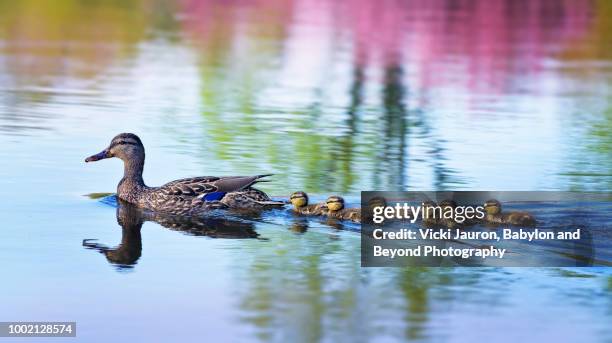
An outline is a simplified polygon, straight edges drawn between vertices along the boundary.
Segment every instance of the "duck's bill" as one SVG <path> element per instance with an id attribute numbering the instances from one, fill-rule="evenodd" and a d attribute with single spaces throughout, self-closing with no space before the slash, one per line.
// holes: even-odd
<path id="1" fill-rule="evenodd" d="M 97 161 L 103 159 L 109 158 L 111 157 L 108 151 L 106 150 L 103 151 L 97 154 L 90 156 L 85 159 L 85 162 L 90 162 Z"/>

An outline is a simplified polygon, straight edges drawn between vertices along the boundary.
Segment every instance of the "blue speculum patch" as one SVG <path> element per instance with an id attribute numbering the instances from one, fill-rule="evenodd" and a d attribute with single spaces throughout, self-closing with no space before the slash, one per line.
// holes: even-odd
<path id="1" fill-rule="evenodd" d="M 226 193 L 224 192 L 211 192 L 213 193 L 206 194 L 203 198 L 204 201 L 217 201 L 222 199 Z"/>

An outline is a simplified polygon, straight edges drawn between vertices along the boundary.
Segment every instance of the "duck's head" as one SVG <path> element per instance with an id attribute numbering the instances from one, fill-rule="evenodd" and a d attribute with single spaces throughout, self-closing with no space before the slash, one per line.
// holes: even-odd
<path id="1" fill-rule="evenodd" d="M 113 138 L 109 146 L 101 152 L 85 159 L 85 162 L 93 162 L 108 158 L 116 157 L 121 159 L 124 161 L 128 161 L 144 159 L 145 153 L 144 147 L 140 139 L 137 135 L 130 133 L 121 133 Z"/>
<path id="2" fill-rule="evenodd" d="M 338 211 L 343 209 L 344 207 L 344 203 L 345 203 L 343 198 L 339 196 L 332 195 L 326 200 L 325 207 L 330 211 Z"/>
<path id="3" fill-rule="evenodd" d="M 301 191 L 299 191 L 292 194 L 291 193 L 290 200 L 291 204 L 296 208 L 304 207 L 304 206 L 308 205 L 308 197 L 306 193 Z"/>
<path id="4" fill-rule="evenodd" d="M 488 200 L 484 203 L 484 208 L 487 214 L 489 215 L 493 215 L 501 213 L 501 204 L 498 200 L 492 199 Z"/>

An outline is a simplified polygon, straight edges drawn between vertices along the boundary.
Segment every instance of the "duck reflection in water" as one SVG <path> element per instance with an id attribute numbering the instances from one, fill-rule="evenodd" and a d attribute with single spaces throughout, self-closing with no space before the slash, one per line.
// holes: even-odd
<path id="1" fill-rule="evenodd" d="M 122 237 L 121 242 L 116 248 L 111 248 L 103 244 L 97 243 L 95 239 L 84 239 L 82 244 L 85 248 L 95 250 L 105 255 L 108 262 L 116 266 L 121 270 L 133 268 L 141 256 L 142 250 L 141 228 L 145 221 L 153 221 L 169 229 L 182 232 L 189 235 L 198 236 L 207 236 L 213 238 L 241 239 L 248 238 L 258 238 L 259 234 L 255 231 L 252 223 L 224 218 L 214 217 L 183 217 L 157 214 L 139 208 L 122 200 L 117 199 L 117 221 L 122 229 Z"/>

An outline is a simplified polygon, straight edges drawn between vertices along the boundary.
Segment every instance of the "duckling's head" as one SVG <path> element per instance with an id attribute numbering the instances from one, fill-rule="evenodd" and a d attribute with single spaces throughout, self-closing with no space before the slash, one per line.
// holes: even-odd
<path id="1" fill-rule="evenodd" d="M 344 207 L 344 200 L 342 197 L 333 195 L 326 200 L 326 208 L 330 211 L 338 211 L 343 209 Z"/>
<path id="2" fill-rule="evenodd" d="M 498 200 L 492 199 L 488 200 L 484 203 L 484 208 L 487 214 L 490 215 L 495 215 L 501 213 L 501 204 Z"/>
<path id="3" fill-rule="evenodd" d="M 308 197 L 306 193 L 301 191 L 299 191 L 292 194 L 291 193 L 290 200 L 291 204 L 296 208 L 304 207 L 304 206 L 308 205 Z"/>
<path id="4" fill-rule="evenodd" d="M 380 196 L 378 196 L 371 198 L 368 202 L 368 207 L 371 209 L 378 207 L 385 207 L 387 206 L 387 202 L 385 198 Z"/>
<path id="5" fill-rule="evenodd" d="M 85 159 L 85 162 L 91 162 L 103 159 L 115 157 L 122 159 L 124 161 L 144 161 L 145 151 L 141 140 L 137 135 L 130 133 L 121 133 L 113 138 L 109 146 L 101 152 Z"/>

